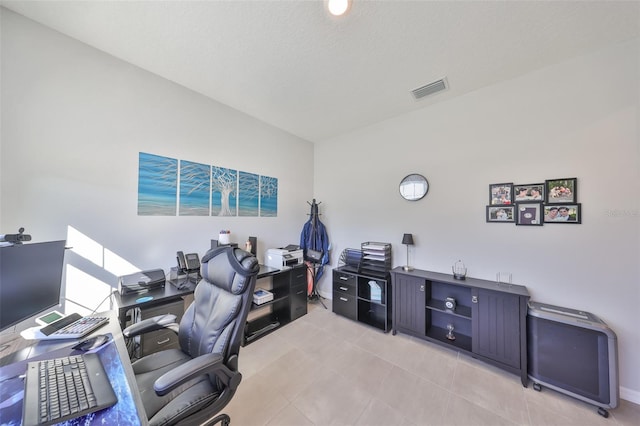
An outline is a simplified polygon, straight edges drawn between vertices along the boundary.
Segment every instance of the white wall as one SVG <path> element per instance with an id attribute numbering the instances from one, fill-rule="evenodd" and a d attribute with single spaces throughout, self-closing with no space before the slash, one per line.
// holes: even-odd
<path id="1" fill-rule="evenodd" d="M 527 286 L 533 300 L 592 312 L 603 319 L 616 332 L 619 340 L 620 378 L 624 397 L 640 402 L 640 335 L 638 313 L 640 302 L 640 237 L 639 84 L 639 44 L 637 39 L 479 90 L 470 94 L 346 134 L 315 146 L 315 197 L 322 202 L 321 211 L 333 244 L 333 265 L 344 248 L 358 248 L 363 241 L 380 241 L 393 243 L 394 266 L 406 263 L 406 247 L 401 244 L 402 233 L 413 233 L 416 245 L 411 248 L 410 263 L 419 268 L 447 273 L 459 258 L 468 266 L 468 275 L 494 281 L 498 270 L 513 273 L 513 282 Z M 507 182 L 524 184 L 565 177 L 578 177 L 578 200 L 583 206 L 582 225 L 550 224 L 539 227 L 484 222 L 489 184 Z M 417 202 L 404 201 L 399 195 L 398 184 L 409 173 L 421 173 L 431 182 L 426 198 Z M 322 294 L 330 295 L 331 289 L 329 278 L 322 280 Z"/>
<path id="2" fill-rule="evenodd" d="M 297 242 L 312 197 L 317 199 L 333 245 L 332 264 L 336 264 L 340 251 L 367 241 L 392 242 L 395 265 L 405 264 L 405 247 L 399 244 L 403 233 L 412 232 L 416 241 L 409 261 L 416 267 L 449 273 L 452 263 L 462 258 L 473 277 L 493 279 L 498 271 L 511 271 L 515 283 L 526 285 L 534 300 L 591 311 L 604 319 L 619 335 L 621 396 L 640 403 L 640 333 L 638 329 L 640 226 L 638 40 L 576 59 L 327 141 L 313 148 L 311 144 L 70 39 L 1 8 L 2 16 L 2 123 L 0 149 L 0 232 L 13 232 L 23 225 L 38 241 L 65 238 L 69 225 L 141 269 L 172 266 L 176 250 L 204 252 L 219 229 L 231 228 L 240 242 L 250 234 L 259 237 L 259 255 L 268 247 Z M 278 218 L 137 217 L 137 159 L 140 151 L 229 167 L 279 178 Z M 583 224 L 534 227 L 484 223 L 489 184 L 498 182 L 533 183 L 559 177 L 578 177 L 578 198 L 583 205 Z M 398 195 L 398 183 L 407 173 L 423 173 L 432 184 L 427 198 L 418 202 L 405 202 Z M 112 283 L 116 276 L 92 263 L 74 258 L 75 265 L 96 279 Z M 321 282 L 323 294 L 330 296 L 330 273 Z"/>
<path id="3" fill-rule="evenodd" d="M 0 227 L 2 233 L 12 233 L 22 226 L 38 241 L 66 238 L 69 225 L 105 249 L 104 256 L 111 252 L 140 269 L 167 268 L 175 265 L 175 251 L 205 253 L 220 229 L 231 229 L 234 241 L 243 245 L 249 235 L 258 237 L 258 257 L 262 260 L 265 248 L 297 243 L 309 209 L 307 202 L 313 198 L 313 149 L 312 144 L 99 51 L 2 8 L 2 113 Z M 157 217 L 137 216 L 138 155 L 140 151 L 175 158 L 231 168 L 279 178 L 278 213 L 276 218 Z M 110 284 L 116 284 L 116 275 L 91 262 L 75 259 L 78 266 L 90 275 Z"/>

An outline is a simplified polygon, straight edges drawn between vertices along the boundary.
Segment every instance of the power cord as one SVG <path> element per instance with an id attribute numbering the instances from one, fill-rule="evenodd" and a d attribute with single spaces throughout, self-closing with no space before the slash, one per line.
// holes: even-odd
<path id="1" fill-rule="evenodd" d="M 114 289 L 113 291 L 108 294 L 105 298 L 100 301 L 100 302 L 96 307 L 96 308 L 91 311 L 91 314 L 93 314 L 97 312 L 97 311 L 103 303 L 109 299 L 110 303 L 110 305 L 112 304 L 112 300 L 111 299 L 113 295 L 117 290 Z"/>

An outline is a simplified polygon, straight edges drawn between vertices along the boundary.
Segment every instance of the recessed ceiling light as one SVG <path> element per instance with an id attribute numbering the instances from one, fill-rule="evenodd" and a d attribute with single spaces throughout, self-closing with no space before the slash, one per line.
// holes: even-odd
<path id="1" fill-rule="evenodd" d="M 347 12 L 350 6 L 351 0 L 327 0 L 327 6 L 330 13 L 335 16 L 341 16 Z"/>

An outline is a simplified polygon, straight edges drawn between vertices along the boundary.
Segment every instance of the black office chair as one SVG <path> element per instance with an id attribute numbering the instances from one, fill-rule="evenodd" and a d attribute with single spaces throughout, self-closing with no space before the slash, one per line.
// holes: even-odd
<path id="1" fill-rule="evenodd" d="M 169 328 L 177 332 L 181 349 L 169 349 L 151 354 L 133 362 L 133 368 L 139 390 L 150 425 L 199 424 L 203 423 L 228 425 L 230 421 L 229 415 L 219 413 L 230 401 L 242 378 L 238 368 L 238 355 L 245 324 L 252 301 L 259 265 L 255 256 L 243 250 L 230 247 L 219 247 L 209 251 L 202 259 L 201 273 L 203 278 L 195 289 L 193 302 L 186 311 L 178 326 L 175 315 L 163 315 L 138 322 L 125 329 L 123 333 L 127 338 L 163 328 Z"/>

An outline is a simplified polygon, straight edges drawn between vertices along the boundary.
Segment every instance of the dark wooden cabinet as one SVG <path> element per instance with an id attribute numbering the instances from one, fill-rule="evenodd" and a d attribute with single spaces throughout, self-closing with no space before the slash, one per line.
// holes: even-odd
<path id="1" fill-rule="evenodd" d="M 370 274 L 355 273 L 338 268 L 333 270 L 333 312 L 347 318 L 373 326 L 386 332 L 390 330 L 391 322 L 391 299 L 390 284 L 387 274 L 383 277 Z"/>
<path id="2" fill-rule="evenodd" d="M 393 334 L 400 332 L 418 337 L 465 353 L 513 373 L 520 375 L 522 383 L 526 388 L 528 380 L 527 375 L 526 319 L 529 294 L 524 286 L 500 283 L 472 278 L 457 280 L 451 275 L 419 270 L 405 271 L 401 268 L 396 268 L 391 271 L 394 303 L 393 308 Z"/>
<path id="3" fill-rule="evenodd" d="M 398 275 L 394 282 L 394 300 L 396 305 L 402 306 L 402 309 L 393 309 L 393 328 L 394 332 L 399 331 L 419 337 L 423 337 L 426 331 L 425 328 L 426 324 L 425 315 L 426 288 L 424 279 L 414 277 L 405 275 Z"/>
<path id="4" fill-rule="evenodd" d="M 499 291 L 495 291 L 473 288 L 472 295 L 478 302 L 472 304 L 473 327 L 472 340 L 474 353 L 517 369 L 524 363 L 526 366 L 526 359 L 522 360 L 522 351 L 520 345 L 520 339 L 526 336 L 526 323 L 520 318 L 523 310 L 526 316 L 526 301 L 520 296 Z"/>

